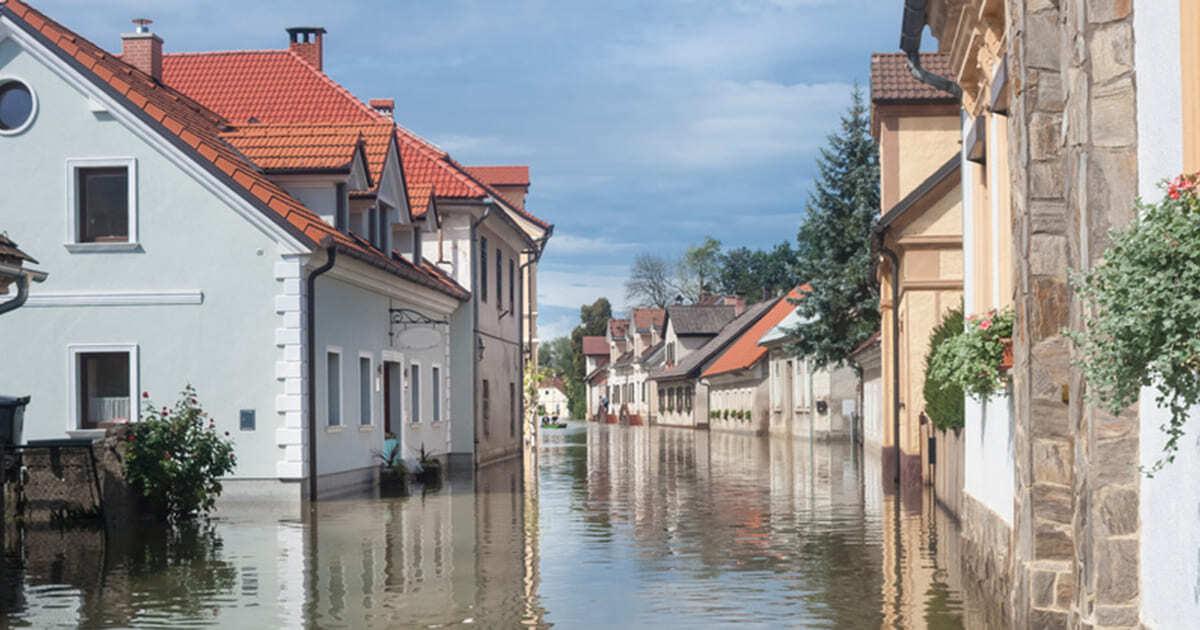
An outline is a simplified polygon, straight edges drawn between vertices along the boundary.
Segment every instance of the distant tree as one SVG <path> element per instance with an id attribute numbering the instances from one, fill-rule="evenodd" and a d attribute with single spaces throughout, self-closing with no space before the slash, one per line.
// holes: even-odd
<path id="1" fill-rule="evenodd" d="M 625 284 L 626 298 L 631 304 L 663 308 L 673 301 L 677 293 L 671 277 L 673 264 L 664 258 L 648 253 L 641 253 L 635 257 Z"/>
<path id="2" fill-rule="evenodd" d="M 677 288 L 683 297 L 694 302 L 699 300 L 704 294 L 717 291 L 721 266 L 721 242 L 708 235 L 702 243 L 688 248 L 677 266 Z"/>
<path id="3" fill-rule="evenodd" d="M 807 321 L 790 330 L 793 352 L 809 357 L 820 366 L 845 364 L 849 353 L 879 329 L 879 286 L 872 272 L 870 233 L 879 213 L 879 170 L 877 145 L 871 135 L 869 114 L 860 88 L 853 90 L 851 106 L 841 120 L 841 129 L 830 136 L 818 159 L 818 177 L 807 205 L 807 218 L 799 229 L 796 276 L 811 285 L 811 291 L 797 303 L 797 313 Z"/>
<path id="4" fill-rule="evenodd" d="M 719 278 L 719 289 L 722 293 L 736 295 L 752 302 L 780 295 L 793 288 L 797 283 L 794 274 L 796 259 L 795 251 L 788 242 L 784 241 L 771 250 L 754 250 L 744 247 L 728 250 L 722 254 Z"/>
<path id="5" fill-rule="evenodd" d="M 567 336 L 561 336 L 539 346 L 539 365 L 548 370 L 552 376 L 565 377 L 571 371 L 575 354 L 571 338 Z"/>
<path id="6" fill-rule="evenodd" d="M 570 363 L 571 367 L 566 377 L 570 410 L 573 418 L 582 418 L 586 416 L 586 387 L 584 381 L 586 374 L 586 358 L 583 352 L 583 337 L 588 336 L 601 336 L 605 334 L 608 323 L 612 316 L 611 304 L 607 298 L 601 297 L 592 304 L 581 306 L 580 313 L 580 323 L 571 333 L 571 342 L 572 354 Z"/>

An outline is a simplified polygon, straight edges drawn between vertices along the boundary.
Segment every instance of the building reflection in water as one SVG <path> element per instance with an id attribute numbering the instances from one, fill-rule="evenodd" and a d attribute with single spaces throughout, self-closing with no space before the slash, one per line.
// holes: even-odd
<path id="1" fill-rule="evenodd" d="M 876 627 L 984 627 L 989 619 L 973 594 L 964 594 L 956 526 L 924 495 L 898 503 L 879 486 L 879 460 L 861 457 L 849 444 L 778 440 L 680 429 L 588 425 L 546 435 L 538 458 L 488 467 L 471 480 L 449 482 L 439 490 L 403 499 L 362 498 L 323 502 L 310 512 L 259 505 L 225 508 L 211 527 L 169 536 L 149 531 L 33 530 L 7 536 L 0 574 L 0 625 L 185 626 L 360 628 L 474 624 L 480 627 L 698 626 L 745 622 L 773 626 Z"/>

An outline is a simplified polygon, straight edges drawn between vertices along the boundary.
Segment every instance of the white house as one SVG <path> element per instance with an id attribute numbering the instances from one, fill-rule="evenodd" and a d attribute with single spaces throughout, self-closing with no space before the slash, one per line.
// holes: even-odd
<path id="1" fill-rule="evenodd" d="M 556 418 L 568 418 L 570 414 L 569 407 L 569 402 L 564 385 L 559 378 L 543 380 L 538 386 L 538 398 L 539 414 Z"/>
<path id="2" fill-rule="evenodd" d="M 464 176 L 458 182 L 479 191 L 478 197 L 444 197 L 438 183 L 414 187 L 405 175 L 410 152 L 441 164 L 453 164 L 401 130 L 376 134 L 382 115 L 351 121 L 319 121 L 304 132 L 285 128 L 296 121 L 237 118 L 238 78 L 214 69 L 199 76 L 230 82 L 228 114 L 170 88 L 172 56 L 162 56 L 162 40 L 148 31 L 126 35 L 120 60 L 17 0 L 0 5 L 0 88 L 27 96 L 28 107 L 5 111 L 0 131 L 1 220 L 53 275 L 24 308 L 6 317 L 0 345 L 23 361 L 0 371 L 6 389 L 34 397 L 26 413 L 26 439 L 92 435 L 106 422 L 136 419 L 140 391 L 167 403 L 186 382 L 194 385 L 213 418 L 234 440 L 239 463 L 226 492 L 297 498 L 315 491 L 324 496 L 372 481 L 386 432 L 395 433 L 407 458 L 423 447 L 434 455 L 458 452 L 496 458 L 519 450 L 520 333 L 518 260 L 539 247 L 504 202 L 490 198 L 487 187 Z M 305 100 L 295 95 L 254 104 L 265 116 L 279 107 L 305 108 Z M 334 122 L 360 124 L 362 138 L 348 144 Z M 287 137 L 288 155 L 261 149 Z M 312 148 L 328 139 L 338 161 Z M 319 56 L 313 80 L 338 89 L 319 69 Z M 477 396 L 451 396 L 451 389 L 476 389 Z M 311 54 L 295 41 L 287 56 Z"/>

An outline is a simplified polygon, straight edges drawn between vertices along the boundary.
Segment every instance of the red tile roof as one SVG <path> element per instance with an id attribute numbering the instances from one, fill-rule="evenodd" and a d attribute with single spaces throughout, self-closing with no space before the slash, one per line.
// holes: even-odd
<path id="1" fill-rule="evenodd" d="M 468 172 L 477 179 L 491 186 L 530 186 L 530 166 L 518 165 L 507 165 L 505 166 L 469 166 L 465 167 Z"/>
<path id="2" fill-rule="evenodd" d="M 635 308 L 632 312 L 632 318 L 635 330 L 640 333 L 649 333 L 652 326 L 661 330 L 665 322 L 666 314 L 665 309 L 655 308 Z"/>
<path id="3" fill-rule="evenodd" d="M 267 123 L 377 122 L 383 117 L 291 50 L 241 51 L 166 54 L 163 59 L 163 82 L 187 94 L 200 103 L 236 123 L 255 121 Z"/>
<path id="4" fill-rule="evenodd" d="M 758 343 L 760 338 L 795 310 L 795 306 L 789 300 L 800 299 L 800 290 L 794 290 L 785 298 L 781 299 L 735 340 L 702 374 L 705 378 L 749 368 L 767 355 L 768 350 Z"/>
<path id="5" fill-rule="evenodd" d="M 408 183 L 408 197 L 410 209 L 413 217 L 416 218 L 424 216 L 433 205 L 434 187 L 427 184 L 418 184 Z"/>
<path id="6" fill-rule="evenodd" d="M 334 246 L 348 254 L 440 291 L 446 291 L 446 285 L 407 263 L 398 263 L 366 244 L 335 229 L 267 178 L 259 168 L 221 136 L 226 122 L 211 111 L 182 93 L 162 84 L 19 0 L 7 0 L 0 9 L 96 84 L 105 89 L 164 137 L 174 142 L 197 163 L 225 182 L 227 186 L 302 241 L 314 247 Z M 466 292 L 453 292 L 454 297 L 465 298 Z"/>
<path id="7" fill-rule="evenodd" d="M 626 338 L 628 331 L 629 323 L 629 319 L 610 319 L 609 324 L 609 328 L 612 338 L 617 339 Z"/>
<path id="8" fill-rule="evenodd" d="M 223 138 L 235 147 L 246 157 L 265 170 L 324 170 L 347 169 L 352 166 L 354 157 L 359 147 L 366 145 L 361 126 L 322 124 L 256 125 L 252 124 L 221 134 Z M 391 131 L 390 126 L 383 126 L 384 139 Z"/>
<path id="9" fill-rule="evenodd" d="M 953 96 L 917 80 L 911 73 L 906 55 L 902 53 L 874 53 L 872 57 L 871 82 L 871 98 L 874 103 L 915 103 L 954 102 Z M 925 69 L 941 76 L 949 76 L 951 72 L 949 55 L 934 53 L 922 53 L 921 57 L 922 65 Z"/>
<path id="10" fill-rule="evenodd" d="M 583 351 L 584 355 L 589 356 L 603 355 L 607 357 L 610 353 L 609 345 L 606 338 L 602 336 L 585 336 L 583 339 Z"/>

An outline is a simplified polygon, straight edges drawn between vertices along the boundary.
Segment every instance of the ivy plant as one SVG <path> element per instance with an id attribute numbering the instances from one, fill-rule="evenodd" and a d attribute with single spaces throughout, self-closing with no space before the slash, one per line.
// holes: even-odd
<path id="1" fill-rule="evenodd" d="M 933 330 L 930 341 L 930 349 L 925 359 L 925 372 L 927 376 L 923 387 L 923 395 L 925 403 L 925 412 L 935 427 L 944 430 L 959 430 L 965 425 L 965 397 L 963 387 L 956 382 L 946 379 L 937 379 L 928 376 L 933 372 L 935 361 L 944 361 L 949 354 L 943 353 L 940 358 L 936 358 L 940 349 L 948 342 L 964 334 L 965 328 L 965 319 L 963 309 L 959 306 L 947 312 L 940 324 Z"/>
<path id="2" fill-rule="evenodd" d="M 1004 377 L 1001 367 L 1006 349 L 1010 346 L 1015 316 L 1010 308 L 1002 311 L 992 311 L 986 314 L 967 318 L 962 332 L 943 341 L 930 358 L 926 379 L 931 379 L 940 386 L 958 386 L 966 394 L 982 400 L 989 398 L 1004 386 Z"/>
<path id="3" fill-rule="evenodd" d="M 1149 477 L 1174 460 L 1190 408 L 1200 403 L 1200 192 L 1200 175 L 1185 175 L 1165 184 L 1167 194 L 1160 203 L 1138 203 L 1138 215 L 1128 227 L 1113 232 L 1102 262 L 1086 273 L 1071 279 L 1084 304 L 1084 325 L 1081 331 L 1067 331 L 1077 350 L 1077 362 L 1088 381 L 1088 400 L 1117 415 L 1138 401 L 1142 388 L 1155 387 L 1157 404 L 1171 414 L 1162 428 L 1167 437 L 1162 456 L 1144 471 Z"/>

